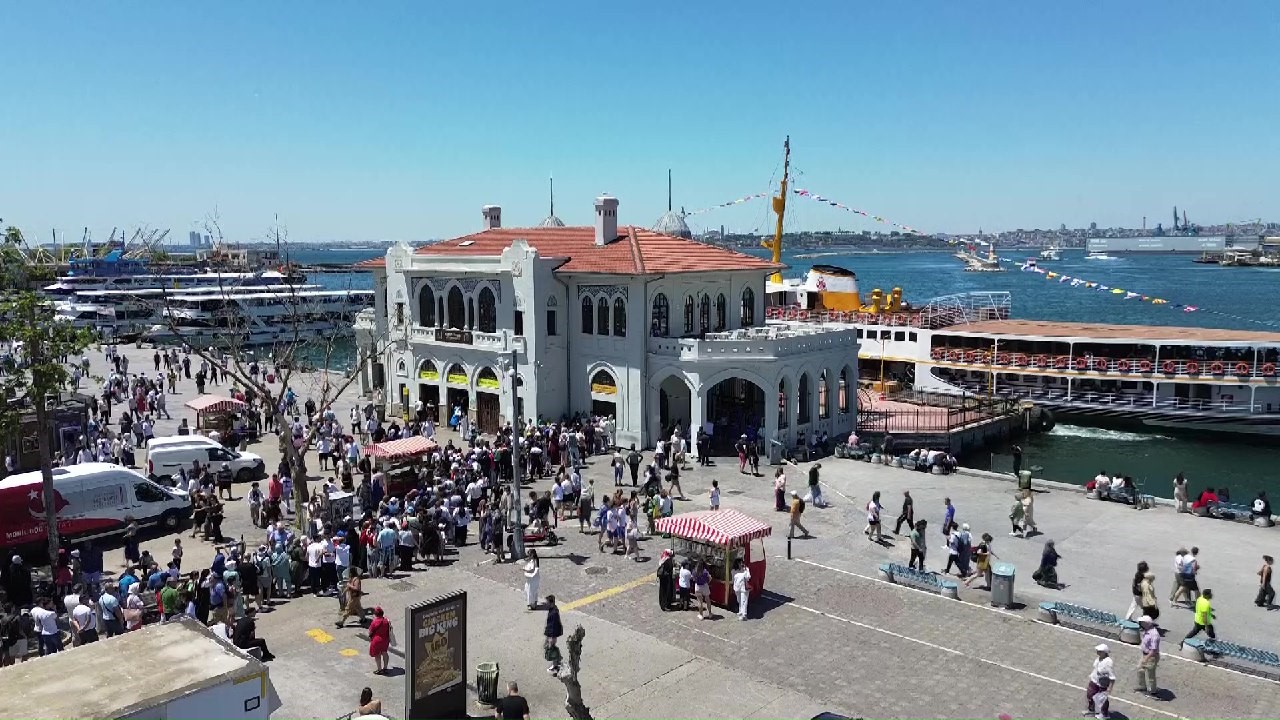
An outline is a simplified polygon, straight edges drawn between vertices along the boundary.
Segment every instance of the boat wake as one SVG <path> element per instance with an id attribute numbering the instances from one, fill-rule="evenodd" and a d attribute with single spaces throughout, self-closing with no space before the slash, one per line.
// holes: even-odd
<path id="1" fill-rule="evenodd" d="M 1066 437 L 1119 442 L 1138 442 L 1169 439 L 1166 435 L 1148 434 L 1094 427 L 1059 424 L 1052 429 L 1049 434 L 1056 437 Z"/>

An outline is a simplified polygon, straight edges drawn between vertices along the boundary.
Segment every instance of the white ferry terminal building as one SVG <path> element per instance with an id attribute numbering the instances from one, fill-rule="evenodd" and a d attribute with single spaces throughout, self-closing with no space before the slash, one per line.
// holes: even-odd
<path id="1" fill-rule="evenodd" d="M 510 420 L 513 382 L 517 384 L 520 417 L 553 421 L 577 413 L 613 416 L 616 445 L 650 447 L 678 424 L 691 436 L 698 426 L 710 429 L 716 452 L 727 452 L 741 435 L 774 439 L 790 447 L 812 435 L 846 435 L 855 427 L 858 343 L 855 328 L 765 320 L 765 277 L 783 268 L 767 260 L 694 241 L 679 214 L 668 212 L 654 230 L 618 225 L 619 200 L 606 196 L 595 199 L 595 227 L 568 227 L 552 214 L 537 227 L 503 228 L 500 207 L 484 206 L 482 231 L 414 249 L 403 243 L 390 247 L 385 256 L 362 264 L 374 274 L 375 305 L 356 320 L 357 344 L 366 358 L 360 389 L 381 399 L 389 416 L 412 415 L 420 401 L 439 423 L 460 406 L 483 432 L 493 432 Z"/>

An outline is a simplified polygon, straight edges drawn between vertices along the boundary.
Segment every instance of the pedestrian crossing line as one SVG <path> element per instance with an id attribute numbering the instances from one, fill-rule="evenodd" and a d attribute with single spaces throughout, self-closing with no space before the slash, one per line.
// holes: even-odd
<path id="1" fill-rule="evenodd" d="M 764 592 L 780 604 L 788 606 L 826 618 L 923 646 L 942 652 L 1028 676 L 1043 681 L 1084 692 L 1087 688 L 1011 665 L 967 653 L 921 639 L 905 635 L 796 603 L 769 591 Z M 1183 716 L 1119 697 L 1111 696 L 1111 703 L 1120 703 L 1136 707 L 1151 713 L 1180 720 L 1187 720 Z"/>
<path id="2" fill-rule="evenodd" d="M 305 635 L 309 637 L 316 642 L 320 644 L 326 644 L 335 640 L 334 636 L 319 628 L 314 628 L 305 632 Z"/>
<path id="3" fill-rule="evenodd" d="M 574 610 L 609 598 L 636 588 L 655 582 L 657 576 L 650 574 L 608 589 L 559 605 L 561 611 Z"/>

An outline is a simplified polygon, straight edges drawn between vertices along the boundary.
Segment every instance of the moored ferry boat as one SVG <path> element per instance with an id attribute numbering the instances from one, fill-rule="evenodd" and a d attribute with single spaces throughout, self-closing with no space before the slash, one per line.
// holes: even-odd
<path id="1" fill-rule="evenodd" d="M 1140 425 L 1155 428 L 1280 437 L 1280 333 L 1179 327 L 1116 325 L 1011 319 L 1010 295 L 998 292 L 966 293 L 935 298 L 917 307 L 902 300 L 901 289 L 874 290 L 864 303 L 853 272 L 824 264 L 810 270 L 804 279 L 768 283 L 768 318 L 804 322 L 852 324 L 858 328 L 862 377 L 881 377 L 918 390 L 953 394 L 1025 398 L 1051 410 L 1059 419 Z"/>
<path id="2" fill-rule="evenodd" d="M 373 290 L 298 290 L 269 292 L 218 294 L 177 294 L 168 298 L 158 320 L 142 335 L 147 341 L 159 343 L 182 341 L 198 346 L 258 345 L 353 334 L 355 316 L 362 310 L 374 306 Z"/>
<path id="3" fill-rule="evenodd" d="M 177 274 L 69 275 L 60 277 L 53 283 L 42 288 L 45 294 L 53 296 L 69 296 L 82 291 L 140 289 L 187 289 L 203 287 L 233 287 L 243 285 L 284 285 L 302 281 L 297 276 L 276 271 L 258 272 L 212 272 Z"/>

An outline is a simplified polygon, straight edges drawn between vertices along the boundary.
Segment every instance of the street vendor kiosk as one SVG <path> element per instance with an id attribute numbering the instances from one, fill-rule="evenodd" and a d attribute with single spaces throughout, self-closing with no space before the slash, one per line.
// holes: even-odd
<path id="1" fill-rule="evenodd" d="M 403 495 L 418 485 L 418 465 L 423 458 L 435 452 L 439 446 L 434 440 L 423 436 L 414 436 L 366 446 L 362 449 L 365 455 L 374 465 L 375 471 L 384 473 L 386 480 L 386 491 L 388 495 Z"/>
<path id="2" fill-rule="evenodd" d="M 184 405 L 196 412 L 195 431 L 201 434 L 209 435 L 216 432 L 220 441 L 225 446 L 235 446 L 240 444 L 240 440 L 251 440 L 257 438 L 257 429 L 247 417 L 248 404 L 241 400 L 226 396 L 205 394 L 188 401 Z"/>
<path id="3" fill-rule="evenodd" d="M 734 510 L 728 509 L 691 512 L 658 519 L 655 526 L 658 531 L 672 537 L 672 549 L 678 561 L 688 560 L 705 562 L 711 574 L 710 593 L 712 603 L 724 607 L 732 607 L 737 604 L 732 585 L 732 570 L 735 562 L 741 560 L 750 571 L 751 576 L 749 597 L 754 600 L 763 592 L 767 562 L 762 539 L 771 535 L 771 525 Z"/>

